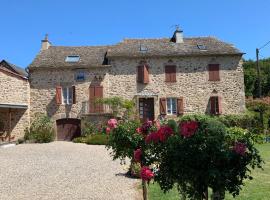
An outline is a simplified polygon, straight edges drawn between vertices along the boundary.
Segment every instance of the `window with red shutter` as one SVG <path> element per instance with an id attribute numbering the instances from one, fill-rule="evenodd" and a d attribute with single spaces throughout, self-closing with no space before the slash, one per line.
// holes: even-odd
<path id="1" fill-rule="evenodd" d="M 222 114 L 222 105 L 221 107 L 222 103 L 221 98 L 220 96 L 211 96 L 210 99 L 210 113 L 214 115 Z"/>
<path id="2" fill-rule="evenodd" d="M 209 76 L 209 81 L 220 81 L 220 73 L 219 64 L 209 64 L 208 68 Z"/>
<path id="3" fill-rule="evenodd" d="M 61 105 L 62 103 L 62 87 L 61 86 L 57 86 L 56 89 L 56 103 L 57 105 Z"/>
<path id="4" fill-rule="evenodd" d="M 72 97 L 73 104 L 76 104 L 76 91 L 75 86 L 72 86 L 72 90 L 73 98 Z"/>
<path id="5" fill-rule="evenodd" d="M 149 67 L 146 65 L 140 65 L 142 66 L 138 66 L 137 69 L 137 82 L 139 83 L 143 83 L 145 84 L 149 83 Z"/>
<path id="6" fill-rule="evenodd" d="M 181 97 L 177 99 L 177 114 L 180 115 L 184 114 L 184 106 L 183 97 Z"/>
<path id="7" fill-rule="evenodd" d="M 160 98 L 160 115 L 166 115 L 166 98 Z"/>
<path id="8" fill-rule="evenodd" d="M 176 82 L 176 66 L 174 65 L 167 65 L 169 66 L 165 66 L 165 81 L 168 82 Z"/>

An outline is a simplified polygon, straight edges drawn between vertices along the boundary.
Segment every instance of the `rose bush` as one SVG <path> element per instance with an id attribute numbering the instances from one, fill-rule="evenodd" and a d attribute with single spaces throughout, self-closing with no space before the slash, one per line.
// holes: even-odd
<path id="1" fill-rule="evenodd" d="M 234 196 L 238 195 L 245 179 L 251 179 L 250 171 L 256 167 L 261 168 L 262 161 L 257 149 L 254 146 L 254 142 L 249 132 L 240 128 L 229 128 L 215 118 L 204 116 L 191 115 L 182 117 L 177 128 L 176 123 L 170 120 L 161 124 L 148 121 L 141 125 L 139 123 L 129 122 L 119 123 L 116 128 L 111 131 L 108 148 L 112 148 L 114 159 L 128 157 L 133 161 L 139 162 L 142 168 L 140 174 L 142 180 L 148 182 L 152 179 L 160 185 L 161 189 L 165 192 L 171 189 L 176 185 L 180 192 L 190 199 L 207 199 L 207 191 L 210 187 L 213 191 L 213 195 L 219 199 L 224 199 L 226 190 Z"/>

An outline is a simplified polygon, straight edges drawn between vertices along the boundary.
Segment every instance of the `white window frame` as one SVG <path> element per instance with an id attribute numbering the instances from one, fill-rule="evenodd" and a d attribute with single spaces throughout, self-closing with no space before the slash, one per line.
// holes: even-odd
<path id="1" fill-rule="evenodd" d="M 171 97 L 170 97 L 166 99 L 166 105 L 167 103 L 166 107 L 166 111 L 167 115 L 177 115 L 177 98 Z M 173 99 L 175 102 L 175 109 L 173 109 Z M 172 111 L 175 110 L 175 113 Z M 170 113 L 169 111 L 170 109 Z"/>
<path id="2" fill-rule="evenodd" d="M 65 105 L 69 105 L 73 104 L 73 88 L 71 87 L 62 87 L 62 104 Z M 67 91 L 66 98 L 64 95 L 64 89 L 68 90 Z M 69 95 L 71 94 L 71 99 L 69 99 Z"/>

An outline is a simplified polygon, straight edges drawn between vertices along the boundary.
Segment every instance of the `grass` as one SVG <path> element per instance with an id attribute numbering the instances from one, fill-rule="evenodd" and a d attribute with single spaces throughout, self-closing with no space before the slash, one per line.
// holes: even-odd
<path id="1" fill-rule="evenodd" d="M 108 135 L 102 134 L 91 134 L 93 135 L 89 135 L 85 137 L 81 137 L 75 138 L 74 137 L 73 142 L 78 143 L 85 143 L 91 145 L 106 145 L 108 141 L 107 136 Z"/>
<path id="2" fill-rule="evenodd" d="M 245 185 L 240 193 L 240 195 L 235 198 L 233 198 L 231 194 L 226 194 L 225 200 L 233 200 L 231 199 L 237 200 L 269 200 L 270 198 L 270 143 L 266 143 L 268 144 L 262 144 L 257 146 L 258 150 L 259 150 L 262 157 L 265 162 L 263 166 L 264 170 L 258 169 L 257 169 L 252 172 L 253 180 L 246 180 Z M 149 196 L 149 200 L 179 200 L 179 197 L 177 189 L 175 188 L 171 191 L 165 194 L 162 192 L 158 184 L 150 184 L 148 190 Z"/>

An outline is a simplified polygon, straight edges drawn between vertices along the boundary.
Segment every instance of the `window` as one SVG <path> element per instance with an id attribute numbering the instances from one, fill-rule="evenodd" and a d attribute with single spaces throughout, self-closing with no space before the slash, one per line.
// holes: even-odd
<path id="1" fill-rule="evenodd" d="M 63 87 L 62 90 L 62 104 L 69 105 L 73 103 L 73 87 Z"/>
<path id="2" fill-rule="evenodd" d="M 214 115 L 216 115 L 221 114 L 222 110 L 221 109 L 221 97 L 217 96 L 214 96 L 210 97 L 210 113 Z"/>
<path id="3" fill-rule="evenodd" d="M 149 83 L 149 67 L 146 65 L 140 65 L 142 66 L 138 66 L 137 71 L 137 81 L 138 83 L 142 83 L 146 84 Z"/>
<path id="4" fill-rule="evenodd" d="M 165 81 L 168 82 L 176 82 L 176 66 L 174 65 L 168 65 L 170 66 L 165 66 Z"/>
<path id="5" fill-rule="evenodd" d="M 76 71 L 75 80 L 79 82 L 81 81 L 84 81 L 85 79 L 85 72 L 81 71 L 78 71 L 77 73 Z"/>
<path id="6" fill-rule="evenodd" d="M 80 56 L 76 55 L 69 55 L 71 56 L 67 56 L 65 60 L 65 62 L 72 62 L 70 63 L 74 62 L 78 62 L 80 60 Z"/>
<path id="7" fill-rule="evenodd" d="M 197 46 L 199 50 L 207 50 L 206 46 L 201 44 L 198 44 Z"/>
<path id="8" fill-rule="evenodd" d="M 177 99 L 175 98 L 167 98 L 167 114 L 170 115 L 176 115 L 177 113 Z"/>
<path id="9" fill-rule="evenodd" d="M 219 68 L 219 64 L 209 64 L 208 68 L 209 74 L 209 81 L 220 81 L 220 75 Z"/>

